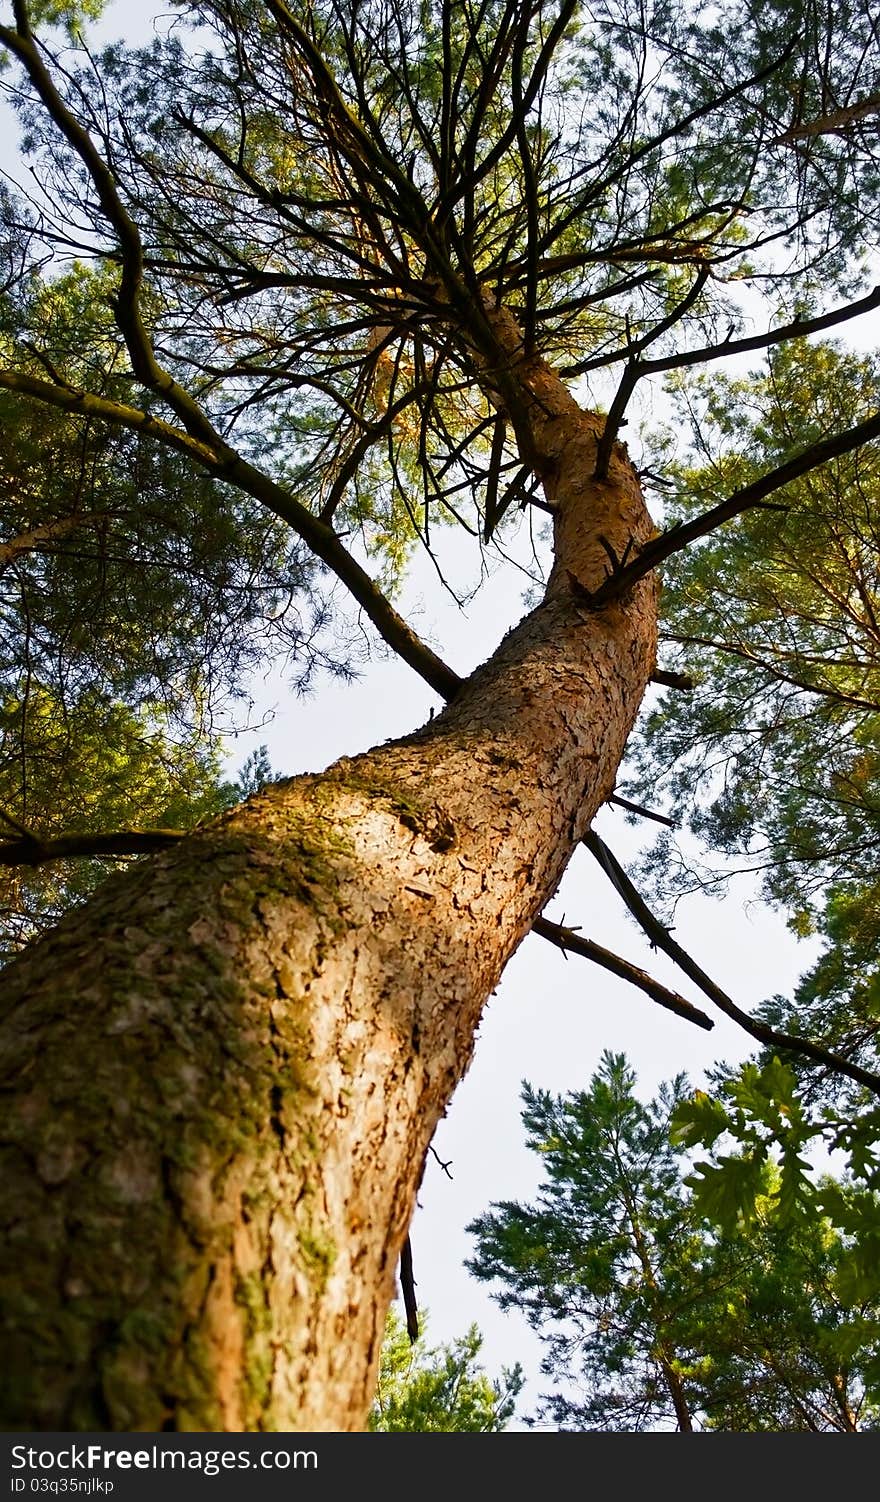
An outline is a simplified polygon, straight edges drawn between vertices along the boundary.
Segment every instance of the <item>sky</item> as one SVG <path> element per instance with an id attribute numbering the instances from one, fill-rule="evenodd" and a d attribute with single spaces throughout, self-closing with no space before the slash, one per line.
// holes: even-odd
<path id="1" fill-rule="evenodd" d="M 471 1278 L 463 1264 L 474 1248 L 465 1227 L 495 1201 L 531 1198 L 537 1187 L 541 1164 L 525 1150 L 519 1109 L 521 1082 L 559 1094 L 585 1089 L 604 1049 L 627 1053 L 645 1097 L 665 1079 L 685 1070 L 696 1084 L 718 1059 L 741 1060 L 752 1051 L 750 1038 L 719 1015 L 710 1034 L 662 1010 L 640 993 L 574 956 L 566 958 L 538 936 L 529 936 L 511 962 L 480 1024 L 474 1060 L 434 1138 L 435 1153 L 450 1166 L 448 1174 L 429 1156 L 411 1232 L 417 1295 L 429 1315 L 430 1343 L 451 1341 L 475 1321 L 484 1335 L 483 1359 L 490 1376 L 519 1360 L 528 1378 L 517 1409 L 520 1416 L 534 1409 L 541 1388 L 539 1343 L 522 1318 L 497 1310 L 487 1287 Z M 419 726 L 440 702 L 405 664 L 376 655 L 354 684 L 320 682 L 310 697 L 297 697 L 279 674 L 253 680 L 254 720 L 266 722 L 228 742 L 230 771 L 237 770 L 251 750 L 264 743 L 278 775 L 321 770 L 342 754 L 350 755 Z M 813 943 L 796 939 L 743 880 L 725 900 L 692 895 L 681 902 L 676 915 L 676 937 L 741 1006 L 750 1009 L 771 994 L 787 991 L 816 954 Z M 523 575 L 514 566 L 498 567 L 471 603 L 461 610 L 441 589 L 430 563 L 417 558 L 398 608 L 460 675 L 487 657 L 522 612 Z M 580 849 L 547 913 L 642 966 L 711 1013 L 713 1009 L 664 958 L 653 953 L 588 853 Z M 595 826 L 626 865 L 653 832 L 627 823 L 621 811 L 607 806 Z M 115 0 L 101 32 L 135 41 L 145 36 L 154 6 Z M 442 541 L 444 567 L 453 579 L 469 578 L 463 538 L 449 534 Z M 339 606 L 350 612 L 340 585 Z"/>

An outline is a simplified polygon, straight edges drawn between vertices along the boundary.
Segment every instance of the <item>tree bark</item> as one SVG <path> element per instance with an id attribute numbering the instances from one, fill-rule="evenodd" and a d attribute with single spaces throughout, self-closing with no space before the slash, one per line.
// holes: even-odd
<path id="1" fill-rule="evenodd" d="M 655 662 L 656 584 L 646 577 L 623 600 L 592 612 L 583 595 L 603 582 L 610 557 L 652 532 L 635 473 L 618 444 L 606 482 L 591 480 L 602 419 L 582 411 L 542 361 L 512 356 L 555 517 L 556 560 L 544 600 L 465 683 L 452 704 L 415 734 L 312 775 L 273 785 L 175 847 L 108 881 L 91 900 L 3 974 L 2 1080 L 8 1093 L 2 1132 L 5 1429 L 348 1431 L 365 1427 L 387 1309 L 430 1138 L 470 1060 L 482 1009 L 513 952 L 557 887 L 573 849 L 613 787 L 621 754 Z"/>

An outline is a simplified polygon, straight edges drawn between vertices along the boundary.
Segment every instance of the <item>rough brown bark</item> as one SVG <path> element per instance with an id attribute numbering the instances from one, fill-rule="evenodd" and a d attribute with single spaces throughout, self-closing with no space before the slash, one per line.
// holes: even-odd
<path id="1" fill-rule="evenodd" d="M 605 484 L 591 480 L 601 419 L 583 412 L 540 360 L 515 366 L 556 519 L 556 561 L 544 602 L 519 625 L 441 714 L 412 736 L 308 776 L 274 785 L 179 845 L 114 879 L 3 975 L 2 1077 L 9 1093 L 2 1134 L 5 1428 L 338 1431 L 363 1428 L 372 1393 L 386 1309 L 430 1137 L 471 1057 L 480 1014 L 507 961 L 555 889 L 576 844 L 613 787 L 624 745 L 655 661 L 655 585 L 643 578 L 626 599 L 591 612 L 571 582 L 596 589 L 610 557 L 651 533 L 635 473 L 618 446 Z"/>

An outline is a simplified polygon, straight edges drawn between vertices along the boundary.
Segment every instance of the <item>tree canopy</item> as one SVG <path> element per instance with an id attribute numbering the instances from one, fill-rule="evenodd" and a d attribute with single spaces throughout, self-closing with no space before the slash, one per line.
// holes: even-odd
<path id="1" fill-rule="evenodd" d="M 634 1074 L 624 1057 L 606 1054 L 586 1090 L 558 1098 L 525 1085 L 523 1116 L 529 1147 L 542 1158 L 543 1180 L 534 1204 L 498 1204 L 472 1224 L 477 1253 L 469 1265 L 478 1278 L 492 1281 L 500 1307 L 521 1309 L 544 1341 L 543 1375 L 559 1385 L 539 1402 L 537 1422 L 552 1420 L 558 1428 L 641 1431 L 645 1429 L 846 1432 L 877 1427 L 880 1375 L 878 1286 L 854 1294 L 848 1240 L 819 1212 L 781 1225 L 770 1207 L 778 1186 L 776 1173 L 766 1160 L 751 1167 L 751 1216 L 744 1222 L 728 1214 L 721 1232 L 704 1216 L 710 1197 L 691 1194 L 684 1132 L 670 1131 L 685 1106 L 688 1084 L 681 1075 L 645 1105 L 636 1096 Z M 827 1198 L 846 1197 L 845 1186 L 825 1180 Z M 730 1172 L 717 1178 L 728 1193 Z"/>
<path id="2" fill-rule="evenodd" d="M 784 904 L 801 928 L 821 911 L 828 882 L 863 883 L 874 875 L 878 715 L 877 569 L 878 455 L 873 445 L 846 454 L 785 488 L 781 510 L 752 513 L 670 561 L 665 577 L 663 630 L 681 669 L 698 680 L 684 707 L 670 699 L 647 720 L 642 745 L 644 780 L 635 787 L 661 789 L 670 812 L 734 867 L 760 871 L 768 898 Z M 876 360 L 824 343 L 787 345 L 769 354 L 765 367 L 740 378 L 707 377 L 678 391 L 678 403 L 692 419 L 694 464 L 673 470 L 683 517 L 754 479 L 768 454 L 783 463 L 806 438 L 876 411 L 880 394 Z M 670 850 L 664 847 L 661 860 L 670 869 Z"/>

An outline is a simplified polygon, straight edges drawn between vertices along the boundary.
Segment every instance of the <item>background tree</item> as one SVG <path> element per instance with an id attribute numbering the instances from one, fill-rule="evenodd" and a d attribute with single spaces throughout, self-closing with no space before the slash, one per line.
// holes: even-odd
<path id="1" fill-rule="evenodd" d="M 633 790 L 647 792 L 647 781 L 679 824 L 688 824 L 717 862 L 703 880 L 742 868 L 760 873 L 767 897 L 786 906 L 792 924 L 804 932 L 821 919 L 829 883 L 849 892 L 874 880 L 877 829 L 877 757 L 880 667 L 876 610 L 880 463 L 875 445 L 842 456 L 787 488 L 785 512 L 746 514 L 724 532 L 671 559 L 665 574 L 663 634 L 679 668 L 697 681 L 685 710 L 669 696 L 645 722 L 640 747 L 644 780 L 633 779 Z M 685 517 L 704 508 L 729 489 L 752 482 L 768 452 L 784 463 L 803 441 L 837 423 L 855 423 L 878 406 L 880 383 L 876 361 L 825 343 L 787 345 L 769 354 L 765 366 L 737 379 L 720 377 L 679 384 L 677 404 L 692 428 L 691 463 L 670 464 L 672 436 L 657 446 L 676 485 L 676 505 Z M 686 883 L 667 835 L 652 868 L 666 872 L 666 894 Z"/>
<path id="2" fill-rule="evenodd" d="M 478 1278 L 495 1282 L 500 1306 L 522 1310 L 546 1344 L 542 1372 L 561 1386 L 541 1399 L 536 1422 L 553 1422 L 558 1428 L 618 1430 L 852 1431 L 876 1425 L 878 1414 L 877 1291 L 854 1307 L 840 1276 L 849 1259 L 845 1240 L 820 1213 L 781 1227 L 770 1210 L 779 1181 L 764 1161 L 751 1171 L 751 1214 L 745 1224 L 728 1215 L 719 1234 L 703 1216 L 709 1197 L 689 1194 L 682 1133 L 670 1140 L 671 1119 L 681 1117 L 687 1084 L 681 1076 L 645 1106 L 635 1095 L 635 1075 L 622 1056 L 605 1055 L 586 1092 L 556 1098 L 524 1086 L 524 1119 L 530 1148 L 541 1156 L 545 1176 L 534 1204 L 499 1204 L 471 1225 L 478 1247 L 470 1268 Z M 732 1177 L 719 1169 L 716 1181 L 727 1189 Z"/>
<path id="3" fill-rule="evenodd" d="M 655 662 L 656 567 L 801 478 L 880 435 L 880 416 L 827 426 L 710 508 L 657 534 L 618 431 L 641 379 L 820 332 L 876 307 L 880 295 L 854 296 L 877 205 L 871 110 L 876 93 L 877 40 L 860 6 L 593 7 L 518 0 L 476 7 L 215 0 L 179 7 L 197 30 L 138 53 L 71 54 L 31 23 L 76 22 L 75 7 L 13 0 L 0 31 L 38 188 L 5 200 L 8 308 L 0 389 L 74 421 L 145 441 L 202 477 L 188 537 L 214 537 L 213 515 L 237 516 L 248 535 L 268 515 L 347 589 L 373 630 L 450 703 L 419 732 L 315 776 L 276 784 L 113 881 L 6 971 L 7 1061 L 17 1087 L 6 1139 L 10 1422 L 32 1428 L 359 1428 L 368 1412 L 385 1309 L 430 1136 L 470 1058 L 479 1014 L 510 955 L 530 927 L 634 979 L 665 1005 L 707 1025 L 690 1003 L 540 915 L 582 837 L 626 892 L 626 877 L 588 831 L 594 812 L 613 792 L 625 744 Z M 442 520 L 461 520 L 485 547 L 531 503 L 552 513 L 554 556 L 543 600 L 466 683 L 400 619 L 389 595 L 412 546 Z M 99 289 L 82 330 L 54 317 L 52 295 L 63 260 L 87 258 Z M 878 1091 L 872 1071 L 764 1025 L 762 1035 Z M 771 289 L 771 332 L 747 335 L 744 293 Z M 614 366 L 622 372 L 603 414 L 596 387 Z"/>
<path id="4" fill-rule="evenodd" d="M 664 833 L 643 865 L 666 906 L 694 885 L 721 885 L 742 870 L 758 873 L 765 895 L 782 908 L 796 932 L 818 934 L 823 950 L 790 996 L 767 998 L 754 1020 L 759 1026 L 808 1036 L 869 1071 L 877 1068 L 877 941 L 878 743 L 880 692 L 877 654 L 878 478 L 876 450 L 868 446 L 797 482 L 784 517 L 741 517 L 720 546 L 715 538 L 673 560 L 667 573 L 665 629 L 695 687 L 686 718 L 671 699 L 645 720 L 630 790 L 636 796 L 649 784 L 673 817 L 698 835 L 705 856 L 699 864 Z M 850 1271 L 861 1294 L 876 1287 L 866 1276 L 877 1251 L 876 1099 L 857 1079 L 809 1066 L 792 1052 L 781 1070 L 767 1035 L 760 1065 L 735 1076 L 719 1071 L 715 1113 L 696 1111 L 686 1130 L 710 1146 L 726 1128 L 755 1165 L 772 1145 L 788 1166 L 784 1213 L 808 1203 L 817 1213 L 830 1213 L 857 1250 Z M 770 356 L 765 370 L 737 380 L 702 380 L 678 393 L 691 418 L 697 466 L 678 470 L 683 491 L 707 494 L 754 472 L 754 455 L 769 444 L 781 458 L 806 430 L 819 431 L 831 410 L 863 411 L 877 406 L 877 362 L 824 344 L 785 347 Z M 831 1203 L 804 1174 L 798 1152 L 820 1143 L 845 1152 L 859 1190 Z M 748 1203 L 748 1181 L 727 1168 L 734 1216 Z M 725 1172 L 716 1162 L 711 1181 L 721 1190 Z M 729 1116 L 730 1091 L 738 1109 Z"/>
<path id="5" fill-rule="evenodd" d="M 436 1349 L 426 1347 L 426 1317 L 422 1317 L 419 1337 L 414 1344 L 392 1305 L 387 1318 L 375 1398 L 368 1423 L 372 1432 L 501 1432 L 512 1418 L 523 1380 L 519 1366 L 503 1370 L 500 1379 L 490 1379 L 478 1364 L 483 1340 L 474 1324 L 463 1337 Z"/>
<path id="6" fill-rule="evenodd" d="M 555 1396 L 541 1412 L 561 1426 L 615 1429 L 649 1429 L 672 1414 L 676 1428 L 687 1431 L 694 1427 L 692 1400 L 683 1377 L 691 1351 L 678 1343 L 683 1329 L 675 1314 L 687 1297 L 697 1261 L 695 1235 L 682 1213 L 680 1176 L 668 1136 L 670 1110 L 685 1088 L 681 1078 L 646 1108 L 634 1095 L 635 1077 L 623 1058 L 606 1055 L 587 1093 L 559 1101 L 524 1085 L 524 1120 L 529 1148 L 541 1154 L 547 1180 L 534 1207 L 505 1203 L 470 1226 L 478 1240 L 478 1253 L 468 1267 L 480 1278 L 504 1281 L 497 1298 L 502 1308 L 520 1308 L 549 1345 L 542 1372 L 581 1382 L 587 1391 L 580 1402 Z"/>
<path id="7" fill-rule="evenodd" d="M 310 566 L 281 523 L 207 480 L 179 455 L 100 422 L 75 420 L 6 391 L 0 394 L 0 639 L 3 698 L 0 713 L 0 849 L 4 951 L 53 924 L 75 896 L 85 896 L 105 874 L 112 849 L 151 849 L 151 829 L 186 828 L 238 801 L 241 792 L 220 777 L 220 734 L 242 710 L 242 685 L 259 664 L 286 654 L 302 686 L 317 665 L 344 670 L 344 642 L 332 656 L 320 642 L 323 609 L 319 590 L 304 594 Z M 109 282 L 80 267 L 6 303 L 5 331 L 40 349 L 57 373 L 82 374 L 82 351 L 109 350 L 116 359 L 118 341 L 108 304 Z M 131 380 L 118 374 L 109 389 L 126 392 Z"/>

